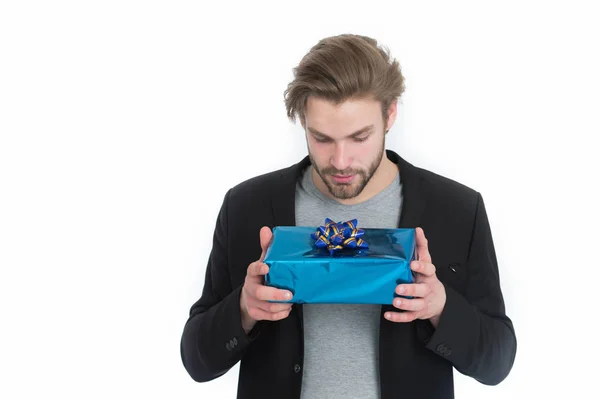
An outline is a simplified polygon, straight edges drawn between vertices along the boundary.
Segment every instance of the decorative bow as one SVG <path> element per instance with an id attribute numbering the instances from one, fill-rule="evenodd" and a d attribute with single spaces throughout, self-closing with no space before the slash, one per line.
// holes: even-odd
<path id="1" fill-rule="evenodd" d="M 341 222 L 337 223 L 326 217 L 324 226 L 319 226 L 316 232 L 311 234 L 311 237 L 316 240 L 315 245 L 319 248 L 327 248 L 332 256 L 335 251 L 345 248 L 368 248 L 368 244 L 360 238 L 364 234 L 364 230 L 357 228 L 357 219 L 353 219 L 344 223 Z"/>

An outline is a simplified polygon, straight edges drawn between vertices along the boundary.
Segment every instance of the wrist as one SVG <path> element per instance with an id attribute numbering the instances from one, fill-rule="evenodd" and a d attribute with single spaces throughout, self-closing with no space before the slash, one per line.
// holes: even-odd
<path id="1" fill-rule="evenodd" d="M 243 289 L 240 298 L 240 306 L 241 324 L 243 329 L 247 335 L 248 335 L 251 330 L 253 329 L 257 322 L 251 318 L 247 311 L 247 309 L 245 305 L 244 304 L 244 294 Z"/>
<path id="2" fill-rule="evenodd" d="M 250 317 L 246 312 L 242 311 L 241 314 L 241 321 L 242 327 L 246 334 L 248 335 L 252 329 L 253 329 L 257 322 Z"/>
<path id="3" fill-rule="evenodd" d="M 445 307 L 446 303 L 446 296 L 445 287 L 440 283 L 442 287 L 441 292 L 440 294 L 442 298 L 441 303 L 441 307 L 437 314 L 433 316 L 429 319 L 433 327 L 437 329 L 440 319 Z"/>

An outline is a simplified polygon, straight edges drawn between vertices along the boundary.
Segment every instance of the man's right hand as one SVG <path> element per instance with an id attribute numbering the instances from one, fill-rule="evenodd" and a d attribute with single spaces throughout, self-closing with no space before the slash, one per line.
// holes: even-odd
<path id="1" fill-rule="evenodd" d="M 273 303 L 268 301 L 285 301 L 292 298 L 291 292 L 264 285 L 264 276 L 269 272 L 269 267 L 263 262 L 267 249 L 272 238 L 272 231 L 267 227 L 263 227 L 260 231 L 260 240 L 262 251 L 260 259 L 250 264 L 247 270 L 247 273 L 240 297 L 240 303 L 242 319 L 242 326 L 245 332 L 249 333 L 259 320 L 266 320 L 275 321 L 287 318 L 291 310 L 292 304 L 288 303 Z"/>

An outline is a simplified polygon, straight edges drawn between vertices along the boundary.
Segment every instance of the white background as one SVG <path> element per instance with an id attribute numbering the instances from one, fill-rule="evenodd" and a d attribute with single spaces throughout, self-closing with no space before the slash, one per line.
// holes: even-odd
<path id="1" fill-rule="evenodd" d="M 198 385 L 186 374 L 179 355 L 179 340 L 190 307 L 200 296 L 216 216 L 226 189 L 250 177 L 295 163 L 306 154 L 302 129 L 286 120 L 282 94 L 299 59 L 322 37 L 347 32 L 369 35 L 386 45 L 400 62 L 407 81 L 399 118 L 386 143 L 410 162 L 473 187 L 483 194 L 494 234 L 507 310 L 515 323 L 519 352 L 511 375 L 498 387 L 487 387 L 457 373 L 455 390 L 458 398 L 510 398 L 545 397 L 551 393 L 585 398 L 597 396 L 598 329 L 597 316 L 598 243 L 597 148 L 600 77 L 598 14 L 591 1 L 413 2 L 230 2 L 122 1 L 1 2 L 0 16 L 0 398 L 60 397 L 65 398 L 234 398 L 238 367 L 216 381 Z"/>

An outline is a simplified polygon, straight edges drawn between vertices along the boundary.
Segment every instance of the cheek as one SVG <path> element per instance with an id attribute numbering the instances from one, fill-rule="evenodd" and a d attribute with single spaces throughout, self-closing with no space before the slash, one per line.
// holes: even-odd
<path id="1" fill-rule="evenodd" d="M 366 142 L 358 143 L 353 147 L 353 151 L 355 162 L 363 166 L 370 164 L 372 159 L 376 154 L 379 148 L 377 143 L 373 140 L 369 140 Z"/>
<path id="2" fill-rule="evenodd" d="M 308 146 L 309 146 L 309 150 L 313 158 L 320 164 L 326 163 L 330 159 L 332 150 L 332 145 L 328 143 L 321 143 L 314 141 L 309 141 Z"/>

